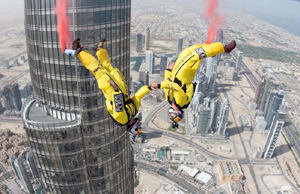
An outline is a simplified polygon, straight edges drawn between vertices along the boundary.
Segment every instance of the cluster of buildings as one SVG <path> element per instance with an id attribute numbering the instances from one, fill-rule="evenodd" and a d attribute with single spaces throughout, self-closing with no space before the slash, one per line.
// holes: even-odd
<path id="1" fill-rule="evenodd" d="M 33 92 L 32 85 L 30 84 L 26 84 L 23 90 L 21 90 L 19 89 L 19 85 L 16 83 L 12 83 L 14 84 L 9 84 L 3 87 L 2 91 L 0 91 L 3 101 L 3 105 L 0 98 L 0 111 L 1 113 L 4 109 L 7 110 L 3 113 L 7 116 L 20 116 L 20 112 L 23 104 L 22 102 L 22 98 L 26 98 L 32 94 Z M 23 94 L 20 93 L 22 92 Z"/>
<path id="2" fill-rule="evenodd" d="M 15 155 L 10 156 L 9 161 L 12 167 L 12 169 L 17 180 L 17 182 L 19 182 L 22 189 L 24 191 L 27 193 L 31 193 L 42 194 L 44 193 L 41 182 L 39 180 L 40 177 L 34 160 L 33 158 L 33 154 L 30 152 L 23 152 L 23 153 L 16 157 Z M 7 190 L 8 193 L 11 193 L 10 190 L 13 189 L 8 187 Z"/>
<path id="3" fill-rule="evenodd" d="M 20 135 L 12 133 L 9 129 L 5 129 L 0 131 L 0 151 L 1 149 L 0 156 L 0 160 L 3 165 L 8 165 L 8 159 L 10 155 L 13 155 L 17 153 L 21 150 L 23 150 L 26 144 L 26 140 L 25 135 Z"/>
<path id="4" fill-rule="evenodd" d="M 20 65 L 25 63 L 26 62 L 28 61 L 26 60 L 24 55 L 19 56 L 21 57 L 12 60 L 12 63 L 8 62 L 10 61 L 8 60 L 3 57 L 0 58 L 0 67 L 8 69 L 14 66 L 20 66 Z"/>

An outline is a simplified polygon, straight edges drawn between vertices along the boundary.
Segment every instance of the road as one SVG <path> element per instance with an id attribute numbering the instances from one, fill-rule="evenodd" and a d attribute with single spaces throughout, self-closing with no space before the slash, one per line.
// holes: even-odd
<path id="1" fill-rule="evenodd" d="M 5 122 L 14 123 L 18 123 L 22 124 L 23 123 L 21 118 L 12 118 L 0 116 L 0 122 Z"/>
<path id="2" fill-rule="evenodd" d="M 159 167 L 155 166 L 138 161 L 135 161 L 134 164 L 138 167 L 155 173 L 168 179 L 173 182 L 177 184 L 188 191 L 190 193 L 197 194 L 201 193 L 205 194 L 205 192 L 203 189 L 196 187 L 185 180 L 168 172 L 167 170 L 162 168 L 157 168 Z"/>

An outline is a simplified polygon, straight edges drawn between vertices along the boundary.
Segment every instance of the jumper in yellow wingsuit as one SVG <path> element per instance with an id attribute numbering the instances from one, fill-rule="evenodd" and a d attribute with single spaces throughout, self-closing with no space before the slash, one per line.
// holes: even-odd
<path id="1" fill-rule="evenodd" d="M 119 69 L 112 66 L 107 52 L 103 47 L 104 43 L 107 40 L 103 39 L 98 45 L 96 55 L 98 60 L 81 46 L 79 37 L 73 41 L 72 49 L 66 49 L 65 54 L 73 56 L 77 55 L 78 58 L 87 69 L 92 72 L 96 79 L 99 87 L 102 91 L 106 100 L 106 105 L 107 109 L 113 120 L 117 123 L 121 125 L 127 125 L 127 130 L 132 134 L 134 139 L 141 131 L 141 123 L 138 118 L 134 118 L 138 112 L 139 108 L 141 104 L 141 99 L 151 90 L 151 86 L 144 86 L 135 93 L 132 98 L 130 98 L 127 84 L 125 82 L 125 78 L 123 74 L 119 70 Z M 155 82 L 152 84 L 156 84 Z"/>
<path id="2" fill-rule="evenodd" d="M 156 89 L 160 88 L 165 90 L 165 97 L 167 101 L 171 104 L 169 111 L 169 116 L 173 123 L 173 128 L 178 127 L 178 122 L 182 120 L 183 116 L 183 109 L 188 107 L 192 99 L 194 92 L 195 88 L 195 84 L 192 83 L 199 67 L 203 59 L 207 57 L 212 57 L 224 53 L 229 53 L 236 47 L 236 43 L 233 39 L 229 44 L 224 46 L 221 42 L 216 42 L 209 44 L 200 44 L 191 46 L 183 50 L 178 56 L 176 62 L 170 64 L 168 69 L 165 70 L 165 80 L 158 84 L 153 85 L 152 89 Z"/>

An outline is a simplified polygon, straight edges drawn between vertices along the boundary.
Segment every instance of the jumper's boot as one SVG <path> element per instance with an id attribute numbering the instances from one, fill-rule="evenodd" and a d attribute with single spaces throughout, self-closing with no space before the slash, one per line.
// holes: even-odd
<path id="1" fill-rule="evenodd" d="M 234 40 L 233 39 L 230 43 L 224 46 L 225 52 L 226 53 L 230 53 L 236 46 L 236 41 Z"/>
<path id="2" fill-rule="evenodd" d="M 98 45 L 96 50 L 98 51 L 99 50 L 103 49 L 104 44 L 106 41 L 105 37 L 104 39 L 102 39 Z"/>

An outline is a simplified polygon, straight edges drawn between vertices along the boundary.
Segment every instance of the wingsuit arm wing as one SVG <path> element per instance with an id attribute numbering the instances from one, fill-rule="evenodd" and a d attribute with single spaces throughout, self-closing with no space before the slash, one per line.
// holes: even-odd
<path id="1" fill-rule="evenodd" d="M 149 92 L 151 91 L 151 88 L 148 86 L 144 86 L 138 90 L 134 95 L 132 98 L 133 101 L 135 105 L 137 110 L 138 110 L 141 104 L 141 101 L 144 96 Z"/>
<path id="2" fill-rule="evenodd" d="M 164 76 L 165 80 L 171 79 L 172 71 L 173 70 L 167 69 L 164 71 Z"/>

